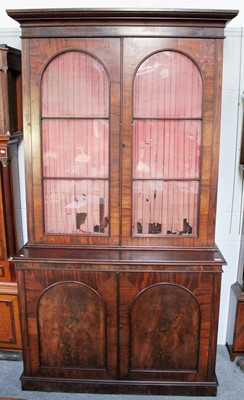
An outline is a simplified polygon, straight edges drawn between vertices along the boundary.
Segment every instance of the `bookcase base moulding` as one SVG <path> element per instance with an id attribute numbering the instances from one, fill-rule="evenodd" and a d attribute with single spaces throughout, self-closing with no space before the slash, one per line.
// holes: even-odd
<path id="1" fill-rule="evenodd" d="M 23 345 L 24 369 L 21 379 L 23 389 L 115 393 L 199 395 L 214 396 L 217 392 L 215 369 L 221 275 L 225 260 L 214 244 L 218 166 L 224 27 L 238 12 L 229 10 L 173 10 L 49 9 L 45 10 L 8 10 L 8 14 L 20 23 L 22 29 L 23 89 L 25 155 L 27 187 L 28 242 L 14 258 L 17 270 Z"/>

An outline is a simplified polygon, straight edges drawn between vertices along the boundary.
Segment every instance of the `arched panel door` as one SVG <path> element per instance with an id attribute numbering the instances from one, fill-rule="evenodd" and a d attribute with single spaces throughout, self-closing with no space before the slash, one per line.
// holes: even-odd
<path id="1" fill-rule="evenodd" d="M 98 293 L 90 287 L 84 284 L 76 282 L 62 282 L 51 286 L 44 291 L 39 301 L 38 308 L 39 343 L 40 347 L 40 364 L 42 368 L 56 368 L 60 369 L 71 368 L 83 370 L 106 370 L 107 366 L 106 340 L 107 318 L 105 305 Z"/>
<path id="2" fill-rule="evenodd" d="M 130 348 L 130 371 L 177 371 L 182 372 L 191 370 L 196 372 L 198 367 L 198 361 L 200 330 L 200 310 L 198 302 L 191 292 L 183 287 L 174 284 L 165 283 L 153 285 L 140 292 L 131 306 L 130 311 L 130 335 L 131 339 Z"/>

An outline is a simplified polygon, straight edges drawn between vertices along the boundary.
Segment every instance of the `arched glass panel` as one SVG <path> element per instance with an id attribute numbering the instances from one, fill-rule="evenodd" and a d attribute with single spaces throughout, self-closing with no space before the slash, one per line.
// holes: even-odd
<path id="1" fill-rule="evenodd" d="M 198 69 L 191 59 L 183 54 L 173 51 L 164 51 L 155 54 L 146 59 L 141 65 L 137 71 L 134 83 L 134 117 L 171 118 L 201 118 L 202 110 L 202 79 Z"/>
<path id="2" fill-rule="evenodd" d="M 134 82 L 134 89 L 133 152 L 133 235 L 196 235 L 197 227 L 200 168 L 201 124 L 202 114 L 202 79 L 198 68 L 190 58 L 178 52 L 172 51 L 164 51 L 153 55 L 146 59 L 140 66 L 137 71 Z"/>
<path id="3" fill-rule="evenodd" d="M 108 235 L 109 183 L 109 83 L 107 75 L 102 64 L 89 54 L 76 51 L 71 51 L 61 54 L 54 58 L 48 65 L 43 74 L 41 85 L 42 122 L 42 137 L 43 183 L 45 218 L 45 233 L 52 234 Z"/>
<path id="4" fill-rule="evenodd" d="M 69 51 L 58 56 L 53 59 L 44 72 L 42 82 L 42 116 L 53 116 L 62 117 L 66 116 L 75 117 L 108 117 L 109 108 L 108 95 L 108 78 L 102 65 L 93 57 L 86 53 L 75 51 Z"/>

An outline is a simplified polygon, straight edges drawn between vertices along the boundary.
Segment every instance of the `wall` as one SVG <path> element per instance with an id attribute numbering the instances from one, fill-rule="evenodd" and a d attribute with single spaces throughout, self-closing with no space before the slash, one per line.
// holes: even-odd
<path id="1" fill-rule="evenodd" d="M 210 1 L 199 0 L 196 5 L 194 0 L 184 0 L 184 8 L 240 9 L 240 14 L 226 27 L 226 37 L 224 45 L 224 59 L 223 84 L 221 138 L 220 147 L 220 160 L 216 231 L 216 242 L 228 263 L 224 268 L 222 284 L 218 344 L 225 344 L 230 293 L 230 286 L 236 281 L 237 276 L 241 231 L 243 208 L 243 174 L 239 169 L 239 159 L 243 116 L 244 88 L 244 50 L 243 37 L 244 17 L 244 5 L 243 0 L 232 0 L 230 8 L 229 0 L 214 0 Z M 16 22 L 11 20 L 5 13 L 5 8 L 59 8 L 63 7 L 74 8 L 87 7 L 87 2 L 77 1 L 62 1 L 48 0 L 36 1 L 34 5 L 28 0 L 22 0 L 20 5 L 19 0 L 8 0 L 0 3 L 0 41 L 14 47 L 20 48 L 21 44 L 19 36 L 20 31 Z M 149 0 L 139 1 L 128 0 L 120 1 L 106 0 L 102 7 L 115 7 L 136 8 L 182 8 L 182 0 Z M 19 164 L 21 184 L 21 206 L 24 228 L 23 241 L 27 241 L 25 193 L 23 158 L 23 144 L 19 150 Z M 97 0 L 89 0 L 88 7 L 100 7 L 102 3 Z"/>
<path id="2" fill-rule="evenodd" d="M 230 286 L 236 281 L 238 268 L 240 242 L 241 236 L 243 209 L 243 173 L 239 168 L 240 151 L 243 115 L 243 103 L 244 79 L 243 68 L 244 58 L 243 28 L 226 28 L 226 38 L 224 44 L 224 56 L 222 104 L 219 173 L 217 210 L 216 231 L 216 242 L 227 261 L 228 265 L 223 268 L 224 272 L 222 281 L 221 300 L 218 343 L 224 344 L 226 339 L 226 330 L 228 318 L 233 321 L 233 316 L 228 316 L 228 311 L 230 295 Z"/>

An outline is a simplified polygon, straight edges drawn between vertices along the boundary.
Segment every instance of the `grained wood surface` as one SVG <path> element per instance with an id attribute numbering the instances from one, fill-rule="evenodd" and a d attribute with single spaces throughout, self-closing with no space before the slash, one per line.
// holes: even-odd
<path id="1" fill-rule="evenodd" d="M 184 271 L 176 273 L 164 272 L 141 272 L 139 268 L 137 272 L 120 272 L 120 322 L 121 326 L 120 333 L 120 373 L 123 378 L 139 379 L 143 377 L 148 379 L 176 379 L 180 380 L 189 379 L 193 381 L 207 378 L 207 365 L 210 361 L 208 355 L 211 359 L 208 371 L 209 377 L 213 378 L 214 374 L 213 362 L 215 357 L 214 350 L 217 338 L 213 331 L 216 327 L 219 298 L 218 292 L 221 275 L 209 273 L 205 275 L 200 273 L 196 274 Z M 192 329 L 187 331 L 183 321 L 188 319 L 187 314 L 191 310 L 193 319 L 188 321 Z M 137 311 L 134 315 L 134 309 L 138 301 L 143 302 Z M 154 309 L 158 325 L 154 324 L 153 313 Z M 186 311 L 183 311 L 183 304 L 188 298 Z M 139 346 L 139 333 L 144 346 Z M 149 303 L 142 299 L 152 296 Z M 185 355 L 184 360 L 180 360 L 180 353 Z M 170 298 L 176 300 L 171 305 Z M 214 296 L 216 303 L 211 303 Z M 158 296 L 153 296 L 155 290 Z M 168 354 L 167 361 L 165 356 L 166 352 Z M 147 357 L 151 351 L 151 357 Z M 137 350 L 135 355 L 133 350 Z"/>
<path id="2" fill-rule="evenodd" d="M 24 352 L 24 372 L 21 379 L 23 389 L 77 391 L 109 393 L 216 395 L 217 385 L 215 369 L 217 333 L 221 275 L 224 258 L 214 245 L 220 112 L 222 53 L 222 42 L 225 24 L 236 15 L 236 11 L 156 10 L 12 10 L 7 13 L 21 23 L 23 43 L 23 59 L 24 119 L 26 147 L 26 162 L 29 244 L 23 248 L 15 259 L 17 268 Z M 132 185 L 133 80 L 139 67 L 149 56 L 166 50 L 174 51 L 186 55 L 199 69 L 203 85 L 202 129 L 199 179 L 198 224 L 194 235 L 140 236 L 132 234 L 131 211 L 133 204 L 131 199 Z M 110 86 L 110 176 L 110 201 L 109 236 L 46 234 L 43 211 L 42 163 L 40 113 L 42 73 L 48 65 L 59 53 L 78 50 L 94 57 L 105 67 Z"/>
<path id="3" fill-rule="evenodd" d="M 94 247 L 65 246 L 43 245 L 39 244 L 35 245 L 27 244 L 19 252 L 14 259 L 18 264 L 18 268 L 33 268 L 36 261 L 47 263 L 57 262 L 65 264 L 67 269 L 70 262 L 74 264 L 82 262 L 86 264 L 123 264 L 124 268 L 126 264 L 133 264 L 137 265 L 143 264 L 152 266 L 157 265 L 178 266 L 183 265 L 188 267 L 193 266 L 198 266 L 199 271 L 203 265 L 203 271 L 209 265 L 212 271 L 214 265 L 218 266 L 224 264 L 225 260 L 217 247 L 209 248 L 173 248 L 173 252 L 171 248 L 155 248 L 147 247 L 149 248 L 103 247 L 92 246 Z"/>
<path id="4" fill-rule="evenodd" d="M 27 308 L 22 312 L 22 329 L 33 333 L 28 339 L 31 351 L 24 351 L 25 371 L 29 374 L 33 373 L 49 377 L 65 376 L 71 378 L 87 378 L 110 379 L 117 376 L 117 340 L 116 336 L 117 324 L 117 311 L 116 274 L 104 271 L 90 273 L 93 271 L 57 271 L 57 263 L 54 271 L 45 268 L 41 270 L 32 269 L 26 272 L 24 277 L 27 296 Z M 19 274 L 19 284 L 22 285 L 22 278 Z M 22 305 L 22 295 L 20 301 Z"/>
<path id="5" fill-rule="evenodd" d="M 113 265 L 107 270 L 106 264 L 100 264 L 98 271 L 90 263 L 85 271 L 81 263 L 63 269 L 61 264 L 54 262 L 50 264 L 37 261 L 33 264 L 33 268 L 22 268 L 28 265 L 27 260 L 18 271 L 18 280 L 24 291 L 20 293 L 21 317 L 24 341 L 28 338 L 28 347 L 24 347 L 25 376 L 33 375 L 52 378 L 59 377 L 77 379 L 108 379 L 113 381 L 117 378 L 135 381 L 142 380 L 159 380 L 172 379 L 183 382 L 185 380 L 192 382 L 214 380 L 215 375 L 214 370 L 215 365 L 219 298 L 219 288 L 221 276 L 221 266 L 200 272 L 198 267 L 188 270 L 187 265 L 182 266 L 180 270 L 169 272 L 169 266 L 156 267 L 162 272 L 145 271 L 145 266 L 138 264 L 127 271 L 127 264 Z M 84 349 L 88 343 L 89 353 Z M 27 331 L 33 334 L 27 336 Z"/>
<path id="6" fill-rule="evenodd" d="M 43 293 L 39 301 L 37 312 L 38 323 L 40 342 L 40 363 L 42 367 L 81 368 L 106 368 L 106 307 L 98 293 L 88 286 L 78 282 L 62 282 L 51 286 Z"/>
<path id="7" fill-rule="evenodd" d="M 131 305 L 129 313 L 130 323 L 130 369 L 133 370 L 191 370 L 196 371 L 198 366 L 198 354 L 200 330 L 200 308 L 198 303 L 194 296 L 186 289 L 178 285 L 166 283 L 158 283 L 150 286 L 139 293 Z"/>
<path id="8" fill-rule="evenodd" d="M 30 242 L 41 242 L 67 245 L 97 245 L 150 246 L 214 246 L 217 180 L 218 141 L 219 143 L 221 85 L 222 41 L 216 39 L 214 35 L 210 38 L 197 37 L 192 38 L 152 37 L 148 32 L 144 32 L 143 37 L 130 37 L 126 34 L 122 41 L 117 37 L 107 38 L 101 37 L 93 38 L 87 32 L 87 37 L 77 38 L 69 37 L 53 38 L 34 38 L 23 40 L 23 73 L 27 78 L 23 81 L 24 101 L 24 114 L 25 134 L 27 194 L 28 214 L 28 236 Z M 141 62 L 152 55 L 169 49 L 174 52 L 186 55 L 199 69 L 203 82 L 203 101 L 201 125 L 202 134 L 201 136 L 200 175 L 197 213 L 198 219 L 196 226 L 195 233 L 191 235 L 167 235 L 160 237 L 156 235 L 132 235 L 132 210 L 134 206 L 132 199 L 132 188 L 131 183 L 132 173 L 133 91 L 134 76 Z M 45 234 L 44 197 L 42 174 L 42 155 L 41 140 L 42 134 L 40 122 L 42 115 L 40 108 L 41 98 L 41 80 L 44 70 L 54 58 L 64 51 L 69 52 L 74 50 L 94 56 L 104 66 L 110 83 L 110 145 L 109 154 L 110 176 L 109 237 L 92 234 L 58 234 L 52 233 Z M 53 21 L 52 29 L 58 29 Z M 31 109 L 28 101 L 31 97 Z M 40 55 L 40 45 L 43 50 Z"/>
<path id="9" fill-rule="evenodd" d="M 19 350 L 22 348 L 21 339 L 20 325 L 19 314 L 18 295 L 17 284 L 14 282 L 0 282 L 0 348 L 4 349 Z"/>

